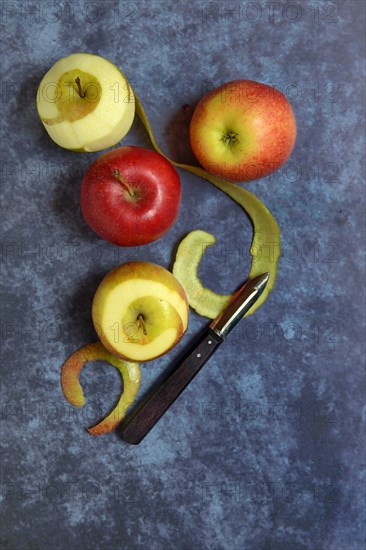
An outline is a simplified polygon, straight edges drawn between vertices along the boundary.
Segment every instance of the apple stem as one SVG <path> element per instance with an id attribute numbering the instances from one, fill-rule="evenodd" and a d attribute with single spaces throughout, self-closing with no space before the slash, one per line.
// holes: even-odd
<path id="1" fill-rule="evenodd" d="M 145 335 L 147 335 L 146 327 L 145 326 L 144 322 L 144 318 L 142 314 L 139 314 L 137 317 L 139 324 L 142 328 L 144 336 Z"/>
<path id="2" fill-rule="evenodd" d="M 78 76 L 75 80 L 76 83 L 78 88 L 78 92 L 80 97 L 83 98 L 85 97 L 85 93 L 83 91 L 81 86 L 81 82 L 79 77 Z"/>
<path id="3" fill-rule="evenodd" d="M 134 193 L 131 187 L 122 177 L 118 169 L 115 169 L 113 173 L 114 177 L 121 183 L 124 185 L 128 192 L 131 197 L 134 197 Z"/>

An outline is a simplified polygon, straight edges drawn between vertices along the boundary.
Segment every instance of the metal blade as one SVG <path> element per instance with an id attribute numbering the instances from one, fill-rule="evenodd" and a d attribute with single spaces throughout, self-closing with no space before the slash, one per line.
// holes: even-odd
<path id="1" fill-rule="evenodd" d="M 210 323 L 210 327 L 220 338 L 225 338 L 227 335 L 234 327 L 258 299 L 266 287 L 269 277 L 269 273 L 264 273 L 246 282 L 236 294 L 232 300 L 221 314 Z"/>

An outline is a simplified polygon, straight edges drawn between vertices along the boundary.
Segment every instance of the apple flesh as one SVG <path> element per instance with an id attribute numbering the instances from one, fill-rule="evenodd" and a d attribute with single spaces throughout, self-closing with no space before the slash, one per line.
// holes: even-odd
<path id="1" fill-rule="evenodd" d="M 188 301 L 183 288 L 178 281 L 171 273 L 161 266 L 147 262 L 126 262 L 114 269 L 103 279 L 96 292 L 93 302 L 92 315 L 95 328 L 104 346 L 113 354 L 125 360 L 142 362 L 151 360 L 164 354 L 177 344 L 187 329 L 188 321 Z"/>
<path id="2" fill-rule="evenodd" d="M 56 62 L 43 78 L 39 86 L 37 96 L 37 109 L 41 120 L 50 137 L 59 145 L 67 149 L 90 152 L 97 151 L 113 146 L 121 140 L 128 132 L 133 122 L 135 111 L 134 94 L 126 78 L 118 68 L 106 59 L 96 55 L 85 53 L 79 53 L 71 55 Z"/>
<path id="3" fill-rule="evenodd" d="M 296 123 L 294 114 L 288 99 L 277 89 L 261 83 L 247 80 L 236 80 L 225 84 L 205 95 L 197 105 L 190 124 L 190 141 L 193 152 L 200 164 L 210 173 L 216 176 L 233 181 L 248 181 L 268 175 L 284 164 L 291 154 L 296 138 Z"/>
<path id="4" fill-rule="evenodd" d="M 175 169 L 162 155 L 144 148 L 133 146 L 126 146 L 109 151 L 98 158 L 92 165 L 83 179 L 81 190 L 81 205 L 83 216 L 90 227 L 102 238 L 113 244 L 121 246 L 136 246 L 153 242 L 162 236 L 173 224 L 178 216 L 181 199 L 181 188 L 179 175 Z"/>

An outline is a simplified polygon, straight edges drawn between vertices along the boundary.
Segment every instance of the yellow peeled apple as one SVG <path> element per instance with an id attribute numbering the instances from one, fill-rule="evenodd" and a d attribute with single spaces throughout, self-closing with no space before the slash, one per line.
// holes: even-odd
<path id="1" fill-rule="evenodd" d="M 133 122 L 135 110 L 134 94 L 126 78 L 118 68 L 110 62 L 102 57 L 86 53 L 77 53 L 61 59 L 55 63 L 42 79 L 37 92 L 37 110 L 43 125 L 54 142 L 67 149 L 84 152 L 99 151 L 117 144 L 128 132 Z"/>
<path id="2" fill-rule="evenodd" d="M 130 361 L 142 362 L 151 360 L 164 354 L 176 345 L 187 329 L 188 323 L 188 302 L 184 289 L 174 275 L 161 266 L 147 262 L 134 261 L 125 263 L 113 269 L 103 280 L 97 290 L 93 301 L 92 312 L 93 321 L 97 332 L 104 346 L 113 354 L 125 360 Z"/>

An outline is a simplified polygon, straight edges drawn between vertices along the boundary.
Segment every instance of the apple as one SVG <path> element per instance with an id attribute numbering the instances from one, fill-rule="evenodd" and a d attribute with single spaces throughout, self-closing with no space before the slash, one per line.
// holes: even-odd
<path id="1" fill-rule="evenodd" d="M 248 181 L 268 175 L 284 164 L 291 154 L 296 138 L 296 123 L 294 113 L 288 100 L 279 90 L 261 83 L 248 80 L 236 80 L 227 83 L 211 91 L 200 100 L 194 112 L 190 125 L 190 141 L 193 152 L 200 164 L 211 174 L 232 181 Z"/>
<path id="2" fill-rule="evenodd" d="M 87 223 L 99 236 L 113 244 L 121 246 L 135 246 L 150 243 L 161 237 L 174 223 L 178 215 L 181 198 L 181 188 L 179 175 L 173 166 L 160 154 L 147 149 L 135 146 L 127 146 L 111 150 L 99 157 L 91 166 L 83 178 L 81 190 L 81 206 L 83 215 Z"/>
<path id="3" fill-rule="evenodd" d="M 92 316 L 95 328 L 99 337 L 106 349 L 116 356 L 127 361 L 142 362 L 151 360 L 164 354 L 177 344 L 187 329 L 188 323 L 188 303 L 185 291 L 174 275 L 161 266 L 152 263 L 139 261 L 133 261 L 122 264 L 111 271 L 101 282 L 94 297 L 92 308 Z"/>
<path id="4" fill-rule="evenodd" d="M 102 57 L 86 53 L 77 53 L 61 59 L 55 63 L 42 79 L 37 92 L 37 110 L 43 124 L 51 138 L 60 146 L 71 150 L 88 152 L 101 150 L 112 146 L 119 142 L 128 132 L 133 122 L 135 111 L 134 94 L 126 78 L 118 68 L 110 62 Z"/>

